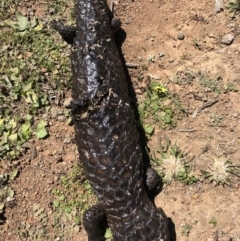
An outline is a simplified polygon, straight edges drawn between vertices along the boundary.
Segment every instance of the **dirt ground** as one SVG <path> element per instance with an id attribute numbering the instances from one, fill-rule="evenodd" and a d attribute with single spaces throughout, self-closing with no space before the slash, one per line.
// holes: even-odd
<path id="1" fill-rule="evenodd" d="M 126 33 L 126 38 L 122 46 L 122 51 L 126 62 L 138 64 L 147 63 L 148 68 L 144 73 L 144 78 L 140 82 L 138 76 L 143 73 L 138 69 L 128 69 L 139 102 L 142 98 L 142 90 L 147 84 L 147 76 L 167 84 L 168 89 L 178 95 L 187 112 L 172 130 L 164 130 L 156 127 L 153 135 L 149 137 L 148 148 L 153 152 L 162 140 L 167 137 L 178 144 L 188 155 L 193 157 L 192 164 L 194 168 L 194 173 L 200 181 L 191 185 L 185 185 L 177 181 L 163 187 L 162 191 L 155 199 L 155 204 L 163 209 L 167 215 L 174 223 L 177 241 L 235 241 L 240 240 L 240 209 L 239 205 L 240 191 L 239 178 L 232 177 L 231 186 L 216 186 L 205 179 L 200 170 L 206 170 L 209 164 L 213 158 L 228 158 L 235 164 L 239 164 L 240 126 L 240 99 L 239 92 L 226 90 L 219 94 L 206 87 L 202 87 L 198 84 L 177 84 L 170 78 L 189 69 L 195 73 L 203 73 L 213 78 L 220 75 L 223 86 L 233 82 L 240 89 L 240 14 L 233 18 L 225 6 L 222 12 L 215 14 L 214 9 L 214 1 L 172 0 L 168 1 L 160 0 L 120 0 L 115 6 L 115 15 L 122 20 L 122 27 Z M 78 161 L 78 156 L 74 142 L 74 129 L 63 120 L 53 117 L 55 112 L 60 112 L 63 106 L 52 106 L 46 118 L 49 118 L 49 137 L 44 140 L 31 139 L 31 143 L 36 147 L 37 157 L 33 159 L 29 151 L 18 160 L 13 162 L 13 166 L 19 169 L 20 175 L 11 185 L 16 194 L 14 204 L 7 207 L 4 215 L 6 219 L 4 224 L 0 226 L 0 241 L 31 240 L 49 240 L 51 239 L 24 238 L 24 231 L 33 226 L 37 229 L 43 228 L 32 214 L 32 207 L 33 203 L 41 204 L 49 218 L 54 213 L 50 204 L 53 200 L 51 192 L 54 187 L 59 185 L 60 174 L 69 172 Z M 64 240 L 88 240 L 85 231 L 81 229 L 76 234 L 66 234 Z M 195 109 L 213 100 L 219 101 L 199 112 L 197 116 L 193 118 Z M 221 43 L 226 34 L 232 34 L 234 38 L 233 42 L 228 44 Z M 44 11 L 37 3 L 35 6 L 40 20 Z M 9 168 L 6 163 L 1 166 L 2 170 Z M 151 55 L 154 60 L 147 62 Z M 70 96 L 71 92 L 66 92 L 65 96 Z M 61 240 L 55 235 L 54 240 Z"/>

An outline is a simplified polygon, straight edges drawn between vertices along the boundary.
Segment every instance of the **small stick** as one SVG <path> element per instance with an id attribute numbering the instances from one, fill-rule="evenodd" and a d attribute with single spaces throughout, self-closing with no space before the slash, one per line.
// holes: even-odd
<path id="1" fill-rule="evenodd" d="M 210 107 L 219 101 L 217 100 L 212 101 L 208 102 L 198 109 L 201 110 L 202 110 L 206 108 Z"/>
<path id="2" fill-rule="evenodd" d="M 126 66 L 128 68 L 138 68 L 139 65 L 134 63 L 128 63 L 127 61 Z"/>
<path id="3" fill-rule="evenodd" d="M 202 184 L 200 182 L 199 184 L 196 191 L 195 190 L 194 194 L 198 192 L 199 192 L 199 191 L 202 186 Z"/>
<path id="4" fill-rule="evenodd" d="M 18 239 L 21 241 L 23 240 L 21 239 L 19 233 L 18 235 Z"/>
<path id="5" fill-rule="evenodd" d="M 55 173 L 57 172 L 47 170 L 36 166 L 34 166 L 30 168 L 37 169 L 38 169 L 45 172 L 49 173 L 53 175 L 57 174 L 58 175 L 62 174 L 60 173 Z"/>
<path id="6" fill-rule="evenodd" d="M 178 131 L 182 132 L 193 132 L 198 130 L 195 129 L 182 129 Z"/>
<path id="7" fill-rule="evenodd" d="M 3 77 L 6 81 L 8 85 L 8 86 L 10 89 L 14 87 L 13 86 L 11 82 L 8 77 L 9 76 L 4 75 Z"/>
<path id="8" fill-rule="evenodd" d="M 223 11 L 223 0 L 216 0 L 215 2 L 214 9 L 215 13 L 219 13 L 222 9 Z"/>
<path id="9" fill-rule="evenodd" d="M 196 118 L 198 113 L 202 110 L 206 108 L 210 107 L 214 104 L 218 102 L 218 100 L 213 100 L 215 101 L 211 101 L 206 103 L 202 106 L 198 108 L 196 108 L 196 110 L 194 112 L 192 116 L 192 118 Z"/>
<path id="10" fill-rule="evenodd" d="M 194 119 L 196 118 L 199 111 L 199 108 L 196 108 L 192 116 L 193 120 Z"/>
<path id="11" fill-rule="evenodd" d="M 114 7 L 114 1 L 111 1 L 110 11 L 113 13 Z"/>

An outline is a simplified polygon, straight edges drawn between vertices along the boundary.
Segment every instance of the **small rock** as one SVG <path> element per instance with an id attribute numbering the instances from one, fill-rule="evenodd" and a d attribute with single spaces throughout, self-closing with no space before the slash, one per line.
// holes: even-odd
<path id="1" fill-rule="evenodd" d="M 230 34 L 226 34 L 225 37 L 224 35 L 221 41 L 222 44 L 229 45 L 233 42 L 234 38 L 234 35 Z"/>
<path id="2" fill-rule="evenodd" d="M 215 38 L 214 34 L 213 33 L 209 33 L 208 36 L 210 38 Z"/>
<path id="3" fill-rule="evenodd" d="M 179 31 L 177 34 L 178 41 L 179 40 L 184 40 L 185 37 L 182 31 Z"/>
<path id="4" fill-rule="evenodd" d="M 64 144 L 69 144 L 71 142 L 71 138 L 70 135 L 66 135 L 66 136 L 63 141 Z"/>
<path id="5" fill-rule="evenodd" d="M 63 161 L 62 156 L 57 156 L 59 157 L 55 157 L 55 162 L 57 163 L 62 162 L 63 164 Z"/>
<path id="6" fill-rule="evenodd" d="M 218 13 L 222 11 L 223 9 L 223 0 L 216 0 L 215 2 L 214 9 L 215 13 Z"/>
<path id="7" fill-rule="evenodd" d="M 13 161 L 13 165 L 12 166 L 16 167 L 20 165 L 20 161 Z"/>
<path id="8" fill-rule="evenodd" d="M 72 100 L 72 98 L 68 98 L 64 100 L 63 106 L 67 108 L 70 108 Z"/>
<path id="9" fill-rule="evenodd" d="M 194 199 L 198 199 L 200 195 L 197 193 L 196 193 L 191 197 Z"/>
<path id="10" fill-rule="evenodd" d="M 36 151 L 39 152 L 43 152 L 43 150 L 42 146 L 36 146 Z"/>
<path id="11" fill-rule="evenodd" d="M 164 57 L 165 54 L 163 53 L 159 53 L 158 55 L 158 59 L 161 59 L 159 58 Z"/>
<path id="12" fill-rule="evenodd" d="M 232 229 L 233 228 L 229 225 L 228 224 L 225 228 L 225 230 L 229 233 Z"/>
<path id="13" fill-rule="evenodd" d="M 175 210 L 171 209 L 170 212 L 172 214 L 176 213 L 175 212 Z"/>
<path id="14" fill-rule="evenodd" d="M 239 185 L 240 187 L 239 183 L 235 183 L 234 186 L 236 189 L 239 189 Z"/>
<path id="15" fill-rule="evenodd" d="M 138 89 L 135 90 L 135 93 L 139 95 L 143 94 L 142 93 L 142 90 L 138 88 Z"/>
<path id="16" fill-rule="evenodd" d="M 42 116 L 42 119 L 47 120 L 48 120 L 49 116 L 48 117 L 48 113 L 44 113 Z"/>
<path id="17" fill-rule="evenodd" d="M 58 115 L 57 120 L 63 122 L 66 120 L 66 117 L 64 116 L 59 116 Z"/>
<path id="18" fill-rule="evenodd" d="M 49 178 L 49 179 L 46 180 L 47 184 L 53 184 L 53 180 Z"/>
<path id="19" fill-rule="evenodd" d="M 168 60 L 170 64 L 171 63 L 172 63 L 176 60 L 173 58 L 171 58 Z"/>
<path id="20" fill-rule="evenodd" d="M 156 74 L 157 75 L 148 74 L 148 75 L 151 79 L 158 80 L 160 79 L 160 76 Z"/>
<path id="21" fill-rule="evenodd" d="M 50 109 L 51 117 L 54 119 L 56 119 L 59 113 L 59 108 L 58 108 L 54 106 Z"/>
<path id="22" fill-rule="evenodd" d="M 64 149 L 64 146 L 62 146 L 60 153 L 60 155 L 65 155 L 66 153 Z"/>

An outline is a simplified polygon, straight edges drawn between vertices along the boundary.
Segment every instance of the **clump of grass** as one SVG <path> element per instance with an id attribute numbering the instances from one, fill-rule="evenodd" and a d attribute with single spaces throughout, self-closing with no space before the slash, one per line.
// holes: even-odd
<path id="1" fill-rule="evenodd" d="M 226 185 L 230 185 L 231 181 L 231 176 L 233 175 L 240 176 L 240 167 L 239 165 L 235 165 L 228 159 L 221 159 L 215 158 L 217 159 L 213 159 L 211 164 L 208 164 L 208 170 L 206 171 L 202 170 L 201 172 L 202 172 L 205 178 L 209 179 L 209 181 L 214 183 L 216 185 L 221 185 L 219 184 Z"/>
<path id="2" fill-rule="evenodd" d="M 154 167 L 162 177 L 163 182 L 167 183 L 171 183 L 172 180 L 175 179 L 180 181 L 186 184 L 191 184 L 197 181 L 197 178 L 192 174 L 193 169 L 189 162 L 186 156 L 180 149 L 176 144 L 172 145 L 171 146 L 170 141 L 169 141 L 166 146 L 165 150 L 161 150 L 157 151 L 160 152 L 161 156 L 160 158 L 152 157 L 151 156 L 152 164 Z"/>
<path id="3" fill-rule="evenodd" d="M 234 18 L 236 15 L 236 14 L 240 12 L 240 0 L 235 0 L 233 1 L 229 1 L 227 5 L 227 7 L 231 13 L 232 11 L 233 13 L 232 17 Z"/>
<path id="4" fill-rule="evenodd" d="M 221 76 L 216 76 L 216 77 L 212 79 L 207 76 L 203 75 L 198 76 L 200 77 L 200 82 L 199 80 L 200 85 L 201 85 L 210 89 L 214 92 L 218 93 L 222 93 L 221 92 L 223 88 L 221 80 L 222 80 Z"/>
<path id="5" fill-rule="evenodd" d="M 217 222 L 216 218 L 212 218 L 209 222 L 211 224 L 215 227 L 216 227 L 217 223 Z"/>
<path id="6" fill-rule="evenodd" d="M 188 237 L 193 227 L 191 226 L 193 225 L 188 224 L 184 224 L 182 227 L 181 231 L 182 235 L 186 236 L 187 237 Z"/>
<path id="7" fill-rule="evenodd" d="M 177 119 L 180 118 L 180 112 L 182 109 L 179 99 L 176 95 L 170 93 L 168 89 L 164 84 L 157 82 L 153 81 L 145 92 L 144 95 L 144 100 L 140 103 L 139 108 L 141 123 L 148 134 L 152 134 L 152 130 L 154 129 L 154 125 L 157 125 L 164 129 L 168 128 L 169 129 L 175 127 Z"/>
<path id="8" fill-rule="evenodd" d="M 222 119 L 222 116 L 214 114 L 215 113 L 211 113 L 210 116 L 211 121 L 212 125 L 216 127 L 217 126 L 221 123 Z"/>
<path id="9" fill-rule="evenodd" d="M 53 189 L 52 193 L 55 197 L 52 203 L 54 208 L 62 211 L 67 214 L 72 214 L 74 220 L 77 225 L 81 224 L 82 218 L 83 213 L 88 209 L 89 205 L 89 200 L 96 201 L 89 183 L 87 180 L 84 181 L 80 179 L 83 175 L 83 171 L 80 166 L 76 166 L 69 175 L 61 176 L 61 184 L 62 182 L 61 188 L 57 188 Z"/>
<path id="10" fill-rule="evenodd" d="M 238 90 L 237 85 L 233 82 L 229 82 L 225 84 L 224 83 L 222 77 L 219 75 L 213 76 L 215 77 L 210 77 L 208 74 L 201 71 L 195 72 L 191 70 L 187 69 L 183 71 L 179 71 L 174 75 L 170 77 L 170 81 L 178 85 L 197 85 L 200 89 L 205 88 L 205 91 L 209 92 L 210 91 L 214 92 L 217 94 L 231 92 L 229 91 L 237 92 Z"/>
<path id="11" fill-rule="evenodd" d="M 21 223 L 18 228 L 17 233 L 21 238 L 31 237 L 31 240 L 55 240 L 57 236 L 58 240 L 65 240 L 78 232 L 81 228 L 82 220 L 83 213 L 88 209 L 89 205 L 95 203 L 96 199 L 93 194 L 91 187 L 84 177 L 82 167 L 78 166 L 75 166 L 70 173 L 61 176 L 59 183 L 56 183 L 55 188 L 51 191 L 53 198 L 52 202 L 50 202 L 49 208 L 51 208 L 52 213 L 48 213 L 43 205 L 39 203 L 33 203 L 32 208 L 33 214 L 33 218 L 37 224 L 37 228 L 33 225 Z"/>
<path id="12" fill-rule="evenodd" d="M 178 71 L 176 74 L 176 75 L 170 77 L 170 81 L 171 81 L 176 84 L 181 85 L 191 84 L 196 77 L 198 75 L 192 71 L 188 69 L 185 71 Z"/>

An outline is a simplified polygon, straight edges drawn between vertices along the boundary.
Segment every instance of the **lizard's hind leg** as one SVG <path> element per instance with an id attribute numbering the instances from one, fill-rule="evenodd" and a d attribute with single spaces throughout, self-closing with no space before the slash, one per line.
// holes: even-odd
<path id="1" fill-rule="evenodd" d="M 93 206 L 86 211 L 83 218 L 83 224 L 86 231 L 88 235 L 88 241 L 101 241 L 105 240 L 104 238 L 104 234 L 102 234 L 102 231 L 100 226 L 101 222 L 103 222 L 106 217 L 106 214 L 104 209 L 101 204 L 97 204 Z"/>

